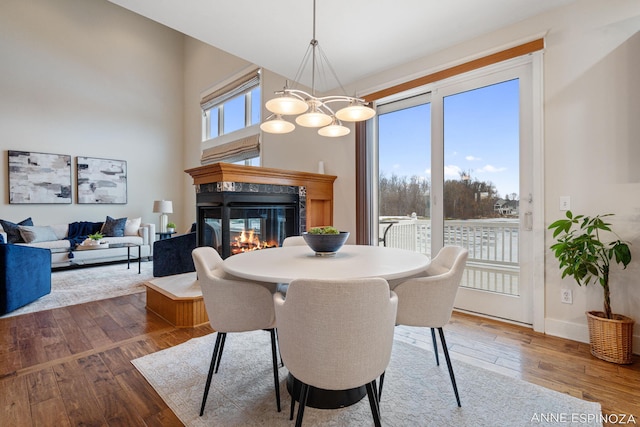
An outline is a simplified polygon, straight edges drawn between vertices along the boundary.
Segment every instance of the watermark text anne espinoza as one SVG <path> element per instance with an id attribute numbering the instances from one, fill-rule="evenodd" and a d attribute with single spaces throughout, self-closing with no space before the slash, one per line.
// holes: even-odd
<path id="1" fill-rule="evenodd" d="M 600 413 L 596 414 L 592 413 L 534 413 L 531 419 L 531 422 L 562 423 L 590 423 L 595 421 L 599 421 L 615 425 L 637 425 L 636 419 L 633 414 L 604 414 Z"/>

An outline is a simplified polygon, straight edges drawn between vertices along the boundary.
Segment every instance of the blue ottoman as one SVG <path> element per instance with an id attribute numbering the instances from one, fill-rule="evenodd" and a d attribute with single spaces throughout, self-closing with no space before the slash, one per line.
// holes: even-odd
<path id="1" fill-rule="evenodd" d="M 39 298 L 51 292 L 51 252 L 47 249 L 29 247 L 11 244 L 0 244 L 0 315 L 3 315 L 34 301 Z"/>

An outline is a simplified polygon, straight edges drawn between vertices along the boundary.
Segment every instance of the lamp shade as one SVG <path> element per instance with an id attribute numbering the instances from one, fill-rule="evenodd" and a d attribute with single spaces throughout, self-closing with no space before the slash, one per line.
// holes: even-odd
<path id="1" fill-rule="evenodd" d="M 334 122 L 331 125 L 323 127 L 318 130 L 318 134 L 322 136 L 329 137 L 338 137 L 346 135 L 350 133 L 350 129 Z"/>
<path id="2" fill-rule="evenodd" d="M 320 127 L 328 125 L 333 121 L 330 116 L 314 109 L 310 112 L 301 115 L 296 118 L 296 123 L 302 126 L 309 127 Z"/>
<path id="3" fill-rule="evenodd" d="M 309 107 L 307 103 L 299 99 L 292 96 L 285 96 L 287 95 L 272 99 L 266 102 L 265 106 L 270 112 L 281 115 L 295 115 L 303 113 L 307 111 Z"/>
<path id="4" fill-rule="evenodd" d="M 156 213 L 173 213 L 172 201 L 162 200 L 156 200 L 155 202 L 154 200 L 153 212 Z"/>
<path id="5" fill-rule="evenodd" d="M 343 121 L 349 121 L 351 122 L 367 120 L 375 116 L 375 110 L 369 107 L 359 104 L 352 104 L 348 106 L 337 111 L 335 115 L 337 118 Z"/>
<path id="6" fill-rule="evenodd" d="M 267 120 L 260 125 L 260 129 L 264 131 L 269 133 L 280 134 L 289 133 L 295 129 L 295 125 L 283 119 L 280 114 L 276 114 L 273 118 Z"/>

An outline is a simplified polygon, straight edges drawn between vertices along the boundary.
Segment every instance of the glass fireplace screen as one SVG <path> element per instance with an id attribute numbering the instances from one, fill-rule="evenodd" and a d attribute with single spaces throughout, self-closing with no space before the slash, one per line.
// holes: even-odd
<path id="1" fill-rule="evenodd" d="M 297 204 L 281 205 L 235 205 L 200 207 L 200 225 L 199 236 L 200 244 L 214 247 L 223 258 L 243 252 L 281 246 L 282 242 L 286 237 L 297 234 L 299 229 L 298 208 Z"/>

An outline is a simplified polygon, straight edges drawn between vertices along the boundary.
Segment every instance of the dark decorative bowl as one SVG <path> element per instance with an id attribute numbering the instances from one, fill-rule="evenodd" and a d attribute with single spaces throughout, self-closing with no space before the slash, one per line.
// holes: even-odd
<path id="1" fill-rule="evenodd" d="M 303 237 L 308 246 L 315 252 L 317 256 L 328 256 L 335 255 L 341 248 L 349 237 L 350 232 L 341 232 L 338 234 L 310 234 L 304 231 Z"/>

